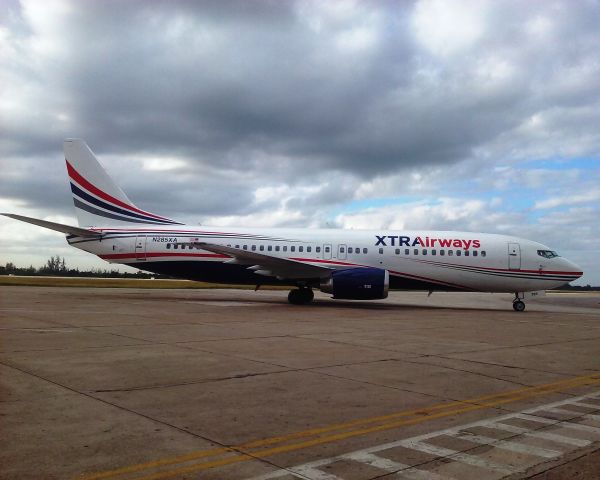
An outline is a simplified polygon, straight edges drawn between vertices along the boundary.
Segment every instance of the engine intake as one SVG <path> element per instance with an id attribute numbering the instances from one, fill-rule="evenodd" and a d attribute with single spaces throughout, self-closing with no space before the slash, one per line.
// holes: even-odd
<path id="1" fill-rule="evenodd" d="M 333 299 L 371 300 L 374 299 L 383 299 L 388 296 L 389 282 L 389 274 L 387 270 L 369 267 L 359 268 L 354 268 L 334 271 L 326 281 L 322 281 L 320 285 L 321 291 L 333 294 Z"/>

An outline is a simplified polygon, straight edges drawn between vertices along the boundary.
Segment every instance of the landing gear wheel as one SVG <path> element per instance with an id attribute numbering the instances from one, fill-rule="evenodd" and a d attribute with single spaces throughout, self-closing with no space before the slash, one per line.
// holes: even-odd
<path id="1" fill-rule="evenodd" d="M 518 312 L 521 312 L 525 310 L 525 303 L 520 300 L 517 300 L 513 302 L 513 309 Z"/>
<path id="2" fill-rule="evenodd" d="M 314 294 L 311 288 L 300 288 L 298 289 L 294 289 L 290 291 L 288 295 L 288 299 L 289 303 L 296 305 L 302 305 L 310 303 L 314 298 Z"/>

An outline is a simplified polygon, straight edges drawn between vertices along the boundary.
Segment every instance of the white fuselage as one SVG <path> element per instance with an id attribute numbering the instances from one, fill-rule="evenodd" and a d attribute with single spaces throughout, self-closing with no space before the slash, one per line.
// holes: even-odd
<path id="1" fill-rule="evenodd" d="M 572 281 L 582 275 L 581 268 L 562 257 L 547 258 L 537 252 L 550 250 L 545 245 L 525 239 L 504 235 L 445 231 L 410 231 L 368 230 L 243 228 L 176 226 L 142 226 L 136 227 L 103 228 L 91 229 L 103 233 L 101 240 L 71 236 L 67 238 L 71 245 L 94 254 L 110 262 L 130 265 L 140 269 L 183 278 L 239 284 L 296 283 L 282 279 L 268 279 L 254 273 L 245 266 L 231 265 L 229 256 L 201 250 L 193 246 L 194 242 L 203 242 L 232 247 L 307 264 L 322 266 L 332 269 L 346 269 L 350 267 L 373 267 L 389 271 L 391 289 L 452 289 L 494 292 L 523 292 L 550 289 Z"/>

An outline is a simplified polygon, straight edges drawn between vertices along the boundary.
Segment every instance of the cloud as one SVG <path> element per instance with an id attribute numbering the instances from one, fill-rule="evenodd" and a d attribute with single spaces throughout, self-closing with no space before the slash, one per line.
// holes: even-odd
<path id="1" fill-rule="evenodd" d="M 318 1 L 265 2 L 205 2 L 107 1 L 99 2 L 11 0 L 4 3 L 0 16 L 0 124 L 1 195 L 10 210 L 25 208 L 34 215 L 72 215 L 60 145 L 64 137 L 84 137 L 135 203 L 146 209 L 194 223 L 239 224 L 258 226 L 395 225 L 524 232 L 535 238 L 548 232 L 545 221 L 573 207 L 570 229 L 598 210 L 593 182 L 599 179 L 600 125 L 600 11 L 596 2 L 488 2 L 422 0 L 413 2 Z M 563 161 L 561 169 L 532 166 L 532 161 Z M 10 245 L 3 244 L 2 256 L 13 254 Z M 590 161 L 585 168 L 578 163 L 583 157 Z M 581 230 L 585 239 L 597 233 Z"/>
<path id="2" fill-rule="evenodd" d="M 549 209 L 564 206 L 594 203 L 600 201 L 600 188 L 595 191 L 582 194 L 558 197 L 554 197 L 535 202 L 534 208 L 539 209 Z"/>

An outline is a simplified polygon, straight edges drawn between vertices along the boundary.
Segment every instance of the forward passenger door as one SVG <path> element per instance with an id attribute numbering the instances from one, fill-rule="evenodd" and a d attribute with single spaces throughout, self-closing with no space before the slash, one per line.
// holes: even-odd
<path id="1" fill-rule="evenodd" d="M 508 250 L 509 270 L 520 270 L 521 266 L 521 256 L 520 245 L 517 243 L 508 243 Z"/>

